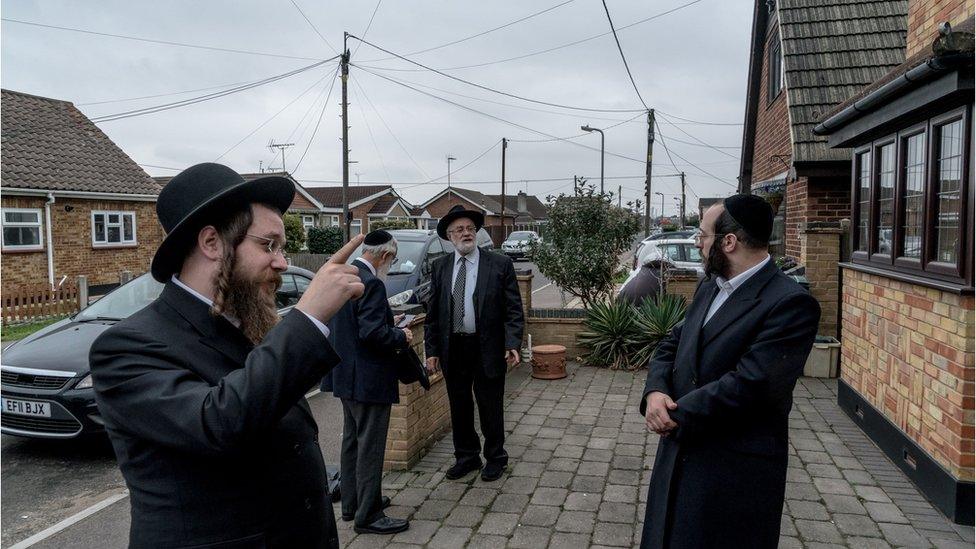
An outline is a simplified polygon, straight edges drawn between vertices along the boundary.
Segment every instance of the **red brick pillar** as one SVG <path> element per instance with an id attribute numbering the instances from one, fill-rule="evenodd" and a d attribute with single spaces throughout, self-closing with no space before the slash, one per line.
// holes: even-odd
<path id="1" fill-rule="evenodd" d="M 840 338 L 838 322 L 839 292 L 839 271 L 838 264 L 841 258 L 841 243 L 844 230 L 840 222 L 811 222 L 802 224 L 799 230 L 800 252 L 799 261 L 806 269 L 806 277 L 809 281 L 811 293 L 821 305 L 821 317 L 818 334 Z"/>

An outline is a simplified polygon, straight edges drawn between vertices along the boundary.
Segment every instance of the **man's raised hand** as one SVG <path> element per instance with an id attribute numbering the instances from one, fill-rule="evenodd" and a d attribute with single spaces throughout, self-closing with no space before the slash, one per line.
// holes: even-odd
<path id="1" fill-rule="evenodd" d="M 358 235 L 352 239 L 332 256 L 317 272 L 303 295 L 295 307 L 326 324 L 347 301 L 361 296 L 364 291 L 364 286 L 359 277 L 357 267 L 345 264 L 364 239 L 364 235 Z"/>

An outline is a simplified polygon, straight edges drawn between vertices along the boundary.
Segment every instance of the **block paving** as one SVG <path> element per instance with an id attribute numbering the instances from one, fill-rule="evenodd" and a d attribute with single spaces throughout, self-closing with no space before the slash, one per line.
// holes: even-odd
<path id="1" fill-rule="evenodd" d="M 510 455 L 509 468 L 501 480 L 485 484 L 476 473 L 452 482 L 443 475 L 453 462 L 451 438 L 445 435 L 411 471 L 386 473 L 383 492 L 393 499 L 388 515 L 411 520 L 409 531 L 390 536 L 356 534 L 348 522 L 339 522 L 340 544 L 351 549 L 400 548 L 578 548 L 633 547 L 639 545 L 649 480 L 659 437 L 647 432 L 637 407 L 644 385 L 645 373 L 601 370 L 570 364 L 567 379 L 552 381 L 534 380 L 524 365 L 508 375 L 506 395 L 506 447 Z M 790 459 L 779 547 L 827 548 L 831 547 L 872 548 L 904 547 L 973 548 L 974 528 L 953 524 L 936 510 L 912 484 L 836 405 L 836 381 L 802 378 L 795 391 L 795 403 L 790 422 Z"/>

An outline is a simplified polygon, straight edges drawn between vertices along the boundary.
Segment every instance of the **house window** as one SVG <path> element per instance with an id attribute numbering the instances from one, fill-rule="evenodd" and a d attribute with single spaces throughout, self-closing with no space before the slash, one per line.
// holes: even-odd
<path id="1" fill-rule="evenodd" d="M 308 230 L 313 227 L 315 227 L 315 217 L 312 215 L 302 215 L 302 223 L 306 234 L 308 234 Z"/>
<path id="2" fill-rule="evenodd" d="M 333 216 L 329 216 L 329 225 L 333 227 L 337 227 L 341 225 L 340 224 L 339 220 L 341 218 L 337 215 L 331 215 Z"/>
<path id="3" fill-rule="evenodd" d="M 136 227 L 135 212 L 111 211 L 92 211 L 92 240 L 94 246 L 136 245 Z"/>
<path id="4" fill-rule="evenodd" d="M 41 218 L 43 210 L 38 209 L 4 208 L 2 212 L 2 249 L 7 250 L 43 250 L 42 225 Z"/>
<path id="5" fill-rule="evenodd" d="M 970 196 L 968 135 L 971 112 L 968 107 L 954 110 L 902 129 L 895 134 L 882 138 L 855 151 L 853 166 L 853 218 L 857 221 L 854 232 L 852 262 L 865 263 L 950 282 L 972 284 L 967 266 L 972 260 L 969 230 L 964 230 L 965 222 L 971 215 L 966 197 Z"/>
<path id="6" fill-rule="evenodd" d="M 773 38 L 769 47 L 767 66 L 767 78 L 768 82 L 767 97 L 768 102 L 772 102 L 779 94 L 782 88 L 784 77 L 784 69 L 782 61 L 781 46 L 778 38 Z"/>
<path id="7" fill-rule="evenodd" d="M 350 224 L 350 239 L 362 233 L 362 219 L 353 219 Z"/>

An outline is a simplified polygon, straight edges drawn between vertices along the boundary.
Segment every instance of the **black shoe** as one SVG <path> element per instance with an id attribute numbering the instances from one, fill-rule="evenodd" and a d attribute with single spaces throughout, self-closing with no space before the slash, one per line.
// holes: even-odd
<path id="1" fill-rule="evenodd" d="M 381 509 L 386 509 L 391 505 L 391 501 L 389 497 L 385 496 L 382 496 L 381 503 Z M 343 521 L 348 522 L 354 520 L 355 513 L 349 514 L 343 513 L 341 517 Z"/>
<path id="2" fill-rule="evenodd" d="M 481 467 L 481 463 L 479 459 L 466 462 L 456 462 L 445 474 L 446 478 L 450 480 L 457 480 L 471 472 L 479 470 Z"/>
<path id="3" fill-rule="evenodd" d="M 355 525 L 353 530 L 357 533 L 388 534 L 393 534 L 405 531 L 409 528 L 409 523 L 407 520 L 389 517 L 384 516 L 370 524 L 363 526 Z"/>
<path id="4" fill-rule="evenodd" d="M 484 482 L 491 482 L 497 480 L 501 477 L 505 469 L 504 465 L 496 463 L 487 463 L 482 471 L 481 477 Z"/>

